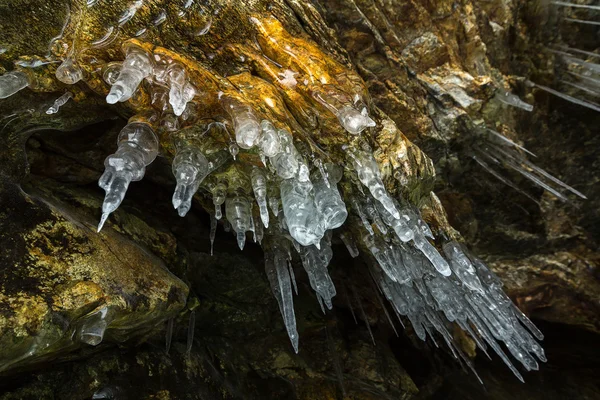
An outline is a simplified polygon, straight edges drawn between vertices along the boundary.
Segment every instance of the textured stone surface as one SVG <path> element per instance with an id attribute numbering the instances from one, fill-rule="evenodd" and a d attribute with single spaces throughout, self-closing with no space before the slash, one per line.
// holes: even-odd
<path id="1" fill-rule="evenodd" d="M 0 179 L 0 363 L 14 375 L 0 384 L 3 399 L 89 398 L 99 389 L 113 390 L 121 398 L 183 399 L 188 398 L 343 398 L 333 362 L 332 345 L 338 352 L 347 398 L 365 399 L 384 398 L 599 398 L 597 359 L 600 293 L 598 271 L 600 176 L 596 114 L 541 92 L 527 88 L 520 76 L 551 87 L 561 64 L 546 51 L 549 40 L 562 40 L 570 46 L 594 51 L 597 32 L 582 26 L 562 26 L 559 12 L 536 1 L 402 1 L 350 0 L 270 2 L 274 13 L 293 34 L 306 39 L 301 29 L 342 65 L 354 68 L 367 84 L 379 126 L 374 139 L 376 155 L 390 191 L 404 194 L 421 207 L 426 220 L 449 235 L 461 235 L 501 276 L 510 295 L 525 312 L 543 324 L 549 361 L 540 372 L 526 375 L 526 385 L 519 384 L 496 358 L 489 363 L 477 354 L 475 363 L 489 389 L 485 393 L 472 376 L 462 374 L 446 352 L 416 341 L 410 326 L 396 338 L 370 285 L 356 285 L 377 344 L 373 347 L 361 316 L 356 326 L 346 303 L 350 282 L 369 282 L 363 263 L 350 259 L 341 243 L 335 243 L 331 274 L 338 289 L 333 312 L 323 317 L 297 259 L 295 265 L 301 293 L 295 298 L 301 354 L 294 355 L 263 271 L 261 250 L 250 244 L 239 253 L 232 237 L 219 228 L 214 257 L 209 257 L 208 216 L 199 209 L 208 200 L 199 195 L 189 216 L 180 220 L 169 205 L 173 181 L 169 166 L 170 148 L 149 170 L 144 182 L 133 184 L 124 203 L 100 235 L 94 232 L 103 193 L 96 186 L 104 157 L 114 150 L 115 136 L 123 122 L 111 119 L 132 114 L 126 106 L 110 109 L 84 85 L 74 87 L 75 99 L 50 118 L 42 113 L 64 90 L 47 81 L 42 93 L 24 92 L 0 104 Z M 472 145 L 478 142 L 470 123 L 480 119 L 538 154 L 537 164 L 586 194 L 590 200 L 564 204 L 513 174 L 508 175 L 530 193 L 536 202 L 501 184 L 470 160 Z M 178 30 L 173 22 L 151 31 L 151 40 L 225 74 L 244 70 L 237 58 L 251 13 L 266 10 L 267 1 L 243 1 L 214 16 L 209 34 L 191 38 L 185 29 L 205 27 L 205 16 L 199 15 Z M 17 56 L 46 53 L 48 41 L 58 33 L 66 15 L 63 2 L 44 2 L 33 15 L 18 0 L 0 5 L 0 47 L 7 48 L 0 61 L 7 71 Z M 114 314 L 103 345 L 90 355 L 91 347 L 77 340 L 77 332 L 104 306 Z M 503 86 L 535 106 L 532 114 L 494 102 L 493 84 Z M 176 320 L 170 357 L 164 354 L 164 325 L 171 316 Z M 187 323 L 191 307 L 195 310 L 195 339 L 191 352 L 186 355 Z M 118 15 L 124 1 L 105 6 L 100 23 Z M 153 1 L 138 23 L 147 23 L 162 3 Z M 92 27 L 85 35 L 101 36 L 100 25 Z M 37 377 L 17 372 L 22 368 L 37 369 Z M 108 58 L 122 59 L 118 50 L 108 49 Z M 46 367 L 53 358 L 71 361 Z M 207 2 L 211 11 L 223 2 Z M 118 350 L 107 345 L 126 341 Z M 54 73 L 52 63 L 42 75 Z M 24 33 L 22 20 L 32 28 Z"/>

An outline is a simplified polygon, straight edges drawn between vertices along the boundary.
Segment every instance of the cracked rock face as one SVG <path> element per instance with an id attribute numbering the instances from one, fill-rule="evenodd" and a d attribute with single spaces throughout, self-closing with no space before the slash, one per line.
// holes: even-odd
<path id="1" fill-rule="evenodd" d="M 379 1 L 369 0 L 196 2 L 132 1 L 11 1 L 0 6 L 0 72 L 17 71 L 12 86 L 21 84 L 21 91 L 0 101 L 0 388 L 0 399 L 57 398 L 65 399 L 316 398 L 596 398 L 598 327 L 599 159 L 596 111 L 543 90 L 549 88 L 590 105 L 598 95 L 576 88 L 598 75 L 587 75 L 596 58 L 573 50 L 597 53 L 597 27 L 572 20 L 593 20 L 595 13 L 584 7 L 561 7 L 541 1 Z M 366 148 L 373 157 L 386 193 L 417 209 L 437 239 L 434 246 L 461 240 L 503 280 L 505 293 L 544 331 L 548 362 L 519 383 L 495 356 L 488 362 L 472 338 L 457 326 L 447 325 L 455 347 L 472 362 L 488 389 L 486 393 L 472 375 L 463 374 L 449 351 L 418 340 L 419 332 L 403 316 L 404 330 L 368 272 L 373 263 L 360 214 L 352 199 L 370 197 L 351 155 Z M 291 180 L 336 175 L 328 164 L 345 167 L 337 185 L 347 208 L 347 223 L 330 237 L 330 262 L 324 273 L 336 284 L 332 310 L 322 313 L 314 293 L 326 293 L 305 270 L 307 255 L 273 233 L 282 224 L 270 203 L 262 247 L 251 240 L 261 219 L 254 170 L 265 169 L 267 203 L 273 196 L 269 188 L 285 181 L 294 159 L 281 158 L 266 139 L 263 121 L 289 134 L 298 165 Z M 120 207 L 111 209 L 103 231 L 96 233 L 105 193 L 96 185 L 110 167 L 122 174 L 118 161 L 131 158 L 139 165 Z M 146 124 L 155 134 L 158 157 L 150 163 L 151 146 L 123 157 L 120 132 L 130 124 Z M 290 295 L 301 349 L 296 355 L 281 281 L 274 285 L 262 259 L 282 255 Z M 195 179 L 186 182 L 186 161 L 203 158 Z M 248 198 L 250 224 L 228 216 L 244 208 Z M 382 240 L 381 225 L 364 208 L 372 231 Z M 360 257 L 354 259 L 347 251 L 347 238 L 354 238 Z M 193 191 L 177 201 L 172 192 L 176 185 Z M 549 179 L 533 168 L 542 168 L 570 187 Z M 216 226 L 215 209 L 227 211 Z M 531 176 L 540 178 L 548 187 L 533 184 Z M 115 177 L 104 188 L 109 199 Z M 217 202 L 222 186 L 228 201 Z M 293 254 L 288 267 L 285 243 Z"/>

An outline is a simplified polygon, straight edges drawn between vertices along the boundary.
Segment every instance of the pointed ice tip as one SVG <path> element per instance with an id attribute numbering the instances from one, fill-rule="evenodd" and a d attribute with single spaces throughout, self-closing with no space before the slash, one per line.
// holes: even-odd
<path id="1" fill-rule="evenodd" d="M 173 207 L 176 209 L 178 209 L 180 206 L 182 202 L 182 200 L 178 198 L 173 198 L 172 201 Z"/>
<path id="2" fill-rule="evenodd" d="M 237 235 L 237 239 L 238 245 L 241 251 L 242 249 L 243 251 L 245 244 L 245 233 L 238 233 Z"/>
<path id="3" fill-rule="evenodd" d="M 185 217 L 190 208 L 186 207 L 183 207 L 177 207 L 178 215 L 181 217 Z"/>
<path id="4" fill-rule="evenodd" d="M 103 213 L 100 220 L 97 230 L 98 234 L 100 232 L 107 219 L 110 214 L 111 213 Z"/>
<path id="5" fill-rule="evenodd" d="M 112 92 L 107 95 L 106 100 L 108 104 L 115 104 L 119 101 L 120 97 L 120 96 Z"/>
<path id="6" fill-rule="evenodd" d="M 296 354 L 298 354 L 299 350 L 299 340 L 297 334 L 295 337 L 291 338 L 290 339 L 293 347 Z"/>

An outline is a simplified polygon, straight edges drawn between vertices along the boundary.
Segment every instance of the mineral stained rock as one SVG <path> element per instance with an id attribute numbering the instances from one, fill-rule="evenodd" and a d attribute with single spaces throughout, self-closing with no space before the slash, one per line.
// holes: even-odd
<path id="1" fill-rule="evenodd" d="M 597 88 L 597 43 L 590 42 L 594 6 L 584 2 L 372 1 L 368 0 L 197 2 L 13 1 L 0 6 L 0 158 L 0 271 L 0 374 L 20 374 L 20 381 L 0 385 L 10 398 L 343 398 L 480 397 L 479 391 L 454 374 L 457 364 L 444 358 L 449 353 L 485 379 L 498 399 L 514 384 L 480 358 L 494 350 L 522 380 L 505 351 L 530 371 L 547 358 L 537 341 L 543 335 L 510 301 L 535 318 L 598 332 L 598 194 L 593 111 Z M 593 394 L 585 381 L 567 374 L 554 378 Z M 23 372 L 69 360 L 33 381 Z M 534 387 L 550 375 L 542 366 L 537 379 L 523 374 Z M 433 352 L 416 337 L 449 347 Z M 77 385 L 64 385 L 69 368 L 78 376 Z M 574 397 L 567 388 L 547 395 Z M 550 341 L 549 364 L 557 343 Z"/>

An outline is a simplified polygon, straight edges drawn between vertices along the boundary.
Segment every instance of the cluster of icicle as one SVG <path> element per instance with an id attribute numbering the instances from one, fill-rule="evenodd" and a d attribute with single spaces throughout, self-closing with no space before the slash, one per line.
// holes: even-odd
<path id="1" fill-rule="evenodd" d="M 431 230 L 415 210 L 405 203 L 401 204 L 387 192 L 371 149 L 363 142 L 358 146 L 345 146 L 347 157 L 346 169 L 317 159 L 309 163 L 297 148 L 290 132 L 277 128 L 270 121 L 259 120 L 253 108 L 235 98 L 218 92 L 220 102 L 235 130 L 235 146 L 229 146 L 230 155 L 224 150 L 209 154 L 191 144 L 180 145 L 174 158 L 172 168 L 176 181 L 172 204 L 182 217 L 189 211 L 193 197 L 207 176 L 234 160 L 240 149 L 258 151 L 265 167 L 253 167 L 250 178 L 252 194 L 239 190 L 229 191 L 226 182 L 219 182 L 210 188 L 216 210 L 211 219 L 211 244 L 214 240 L 218 219 L 222 219 L 222 205 L 225 204 L 227 229 L 233 230 L 240 248 L 244 247 L 247 232 L 252 232 L 265 251 L 265 269 L 294 349 L 298 351 L 299 340 L 294 313 L 293 294 L 297 289 L 291 262 L 293 248 L 298 254 L 322 309 L 332 309 L 336 289 L 327 269 L 333 255 L 332 248 L 333 230 L 342 226 L 348 217 L 345 197 L 363 226 L 353 230 L 362 232 L 359 243 L 355 242 L 349 229 L 338 235 L 355 258 L 359 248 L 367 249 L 373 278 L 398 315 L 409 318 L 419 338 L 425 340 L 427 332 L 433 341 L 435 332 L 446 342 L 454 354 L 462 355 L 461 349 L 453 344 L 450 325 L 454 322 L 467 332 L 484 352 L 488 346 L 498 353 L 516 375 L 522 379 L 497 342 L 503 342 L 510 353 L 529 370 L 538 368 L 532 354 L 544 361 L 543 351 L 534 338 L 541 339 L 542 335 L 502 291 L 500 281 L 483 263 L 470 255 L 455 241 L 443 244 L 443 256 L 431 242 L 435 239 Z M 142 49 L 132 46 L 125 49 L 125 60 L 106 70 L 105 79 L 111 86 L 106 102 L 112 104 L 129 100 L 145 78 L 153 83 L 152 104 L 162 112 L 167 108 L 180 117 L 196 94 L 181 64 L 166 60 L 160 64 Z M 147 166 L 156 159 L 159 149 L 159 141 L 151 125 L 140 118 L 134 118 L 119 133 L 117 151 L 105 159 L 105 170 L 98 183 L 106 192 L 98 231 L 122 202 L 130 183 L 142 179 Z M 375 125 L 358 97 L 345 103 L 338 98 L 319 95 L 317 99 L 336 115 L 341 125 L 354 136 Z M 24 73 L 9 73 L 0 78 L 0 94 L 13 93 L 27 86 L 28 82 Z M 365 187 L 352 192 L 361 193 L 342 197 L 337 185 L 344 175 Z M 55 106 L 56 111 L 71 95 L 65 95 Z M 258 219 L 254 214 L 252 196 L 258 207 Z"/>

